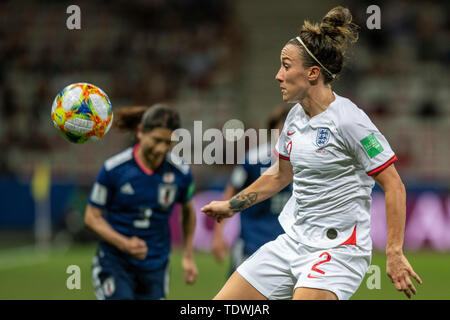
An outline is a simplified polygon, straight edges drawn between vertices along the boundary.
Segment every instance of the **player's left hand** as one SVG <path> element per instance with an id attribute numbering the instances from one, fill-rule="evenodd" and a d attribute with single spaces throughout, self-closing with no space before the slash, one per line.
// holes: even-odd
<path id="1" fill-rule="evenodd" d="M 391 281 L 395 286 L 398 291 L 403 291 L 408 298 L 411 298 L 412 294 L 411 293 L 415 295 L 417 291 L 412 282 L 409 276 L 411 276 L 420 284 L 422 284 L 422 281 L 418 275 L 414 271 L 410 264 L 406 258 L 401 252 L 397 254 L 388 254 L 387 259 L 386 272 Z"/>
<path id="2" fill-rule="evenodd" d="M 197 277 L 198 271 L 197 267 L 193 258 L 187 257 L 183 257 L 182 262 L 182 266 L 184 270 L 184 280 L 187 284 L 191 284 L 195 283 Z"/>

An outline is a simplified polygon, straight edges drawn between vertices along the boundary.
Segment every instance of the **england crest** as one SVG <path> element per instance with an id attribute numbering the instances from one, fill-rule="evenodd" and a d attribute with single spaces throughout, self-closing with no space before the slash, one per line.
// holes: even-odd
<path id="1" fill-rule="evenodd" d="M 328 144 L 330 137 L 331 134 L 329 129 L 327 128 L 318 128 L 316 140 L 316 143 L 317 147 L 322 148 L 326 146 Z"/>

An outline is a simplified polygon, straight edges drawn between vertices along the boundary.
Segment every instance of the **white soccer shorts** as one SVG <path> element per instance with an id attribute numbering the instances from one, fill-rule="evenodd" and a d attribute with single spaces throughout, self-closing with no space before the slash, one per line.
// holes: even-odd
<path id="1" fill-rule="evenodd" d="M 317 249 L 297 242 L 286 234 L 282 234 L 273 241 L 267 243 L 246 260 L 237 270 L 248 282 L 267 298 L 271 300 L 281 300 L 292 299 L 294 290 L 299 287 L 313 288 L 327 290 L 335 293 L 339 300 L 348 300 L 356 291 L 359 287 L 371 262 L 371 251 L 363 250 L 355 245 L 346 245 L 328 249 Z"/>

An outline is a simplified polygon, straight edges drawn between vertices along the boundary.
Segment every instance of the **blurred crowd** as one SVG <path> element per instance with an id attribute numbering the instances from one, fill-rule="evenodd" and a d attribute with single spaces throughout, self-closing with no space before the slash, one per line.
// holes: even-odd
<path id="1" fill-rule="evenodd" d="M 450 134 L 450 18 L 448 14 L 450 7 L 449 1 L 416 1 L 397 0 L 380 3 L 381 13 L 381 30 L 369 30 L 366 25 L 367 18 L 371 15 L 364 10 L 374 3 L 370 1 L 353 1 L 349 8 L 355 13 L 355 21 L 363 31 L 352 55 L 356 56 L 346 70 L 346 75 L 338 84 L 340 91 L 362 106 L 376 124 L 388 138 L 399 158 L 397 165 L 402 175 L 416 184 L 430 185 L 437 184 L 449 188 L 450 169 L 448 165 L 450 156 L 450 144 L 447 138 Z"/>
<path id="2" fill-rule="evenodd" d="M 95 164 L 87 152 L 77 152 L 56 134 L 49 117 L 51 104 L 58 91 L 72 82 L 89 82 L 97 85 L 108 94 L 115 107 L 136 104 L 150 104 L 163 100 L 186 105 L 186 109 L 181 111 L 185 119 L 200 119 L 214 121 L 225 119 L 243 105 L 236 97 L 246 100 L 239 88 L 240 76 L 244 69 L 245 31 L 238 20 L 234 1 L 220 0 L 118 0 L 114 1 L 78 1 L 81 11 L 81 30 L 67 30 L 66 25 L 66 5 L 56 1 L 1 1 L 0 6 L 0 149 L 0 175 L 16 176 L 32 170 L 23 163 L 37 155 L 60 154 L 55 161 L 59 176 L 69 175 L 68 165 L 75 154 L 83 165 L 76 168 L 90 180 L 99 168 L 98 164 L 115 150 L 121 138 L 113 139 L 97 146 Z M 449 70 L 450 56 L 450 41 L 448 3 L 396 0 L 382 4 L 382 29 L 363 33 L 353 54 L 358 58 L 352 59 L 343 76 L 336 84 L 337 91 L 358 103 L 364 104 L 377 125 L 386 124 L 382 131 L 388 136 L 401 155 L 401 164 L 412 176 L 421 162 L 415 158 L 427 152 L 430 169 L 416 178 L 423 179 L 450 176 L 448 165 L 450 124 Z M 367 9 L 371 1 L 349 1 L 348 5 L 360 26 L 366 29 Z M 214 104 L 207 112 L 198 102 L 198 95 L 209 95 Z M 418 131 L 413 133 L 407 125 L 413 122 Z"/>
<path id="3" fill-rule="evenodd" d="M 342 87 L 346 87 L 350 95 L 357 95 L 366 102 L 370 102 L 368 112 L 374 115 L 384 116 L 393 115 L 406 115 L 421 118 L 438 118 L 445 115 L 450 115 L 449 71 L 450 63 L 450 18 L 448 14 L 450 7 L 449 3 L 445 1 L 417 1 L 395 0 L 380 4 L 381 28 L 368 30 L 366 26 L 367 18 L 371 15 L 364 10 L 371 5 L 373 1 L 355 1 L 350 7 L 351 11 L 355 13 L 355 21 L 365 32 L 359 40 L 354 54 L 358 59 L 350 59 L 352 63 L 348 77 L 342 82 Z M 348 87 L 347 83 L 354 83 Z"/>
<path id="4" fill-rule="evenodd" d="M 81 30 L 67 30 L 66 21 L 70 14 L 66 13 L 67 4 L 56 1 L 9 1 L 0 3 L 0 149 L 0 175 L 20 174 L 26 164 L 18 165 L 17 159 L 26 158 L 26 154 L 57 153 L 61 147 L 69 158 L 66 143 L 56 134 L 49 117 L 51 104 L 57 93 L 70 83 L 79 82 L 89 82 L 99 86 L 107 93 L 113 103 L 114 108 L 126 105 L 148 105 L 162 101 L 175 102 L 183 97 L 183 92 L 208 92 L 232 81 L 240 67 L 240 57 L 242 38 L 229 1 L 223 0 L 162 0 L 136 1 L 77 1 L 81 11 Z M 111 150 L 104 150 L 96 155 L 101 158 L 111 154 Z"/>

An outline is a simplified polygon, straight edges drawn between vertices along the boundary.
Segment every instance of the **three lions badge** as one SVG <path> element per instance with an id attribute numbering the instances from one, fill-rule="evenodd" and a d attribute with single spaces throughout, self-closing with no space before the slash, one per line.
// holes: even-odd
<path id="1" fill-rule="evenodd" d="M 327 128 L 318 128 L 317 133 L 316 139 L 316 143 L 317 147 L 321 148 L 325 147 L 328 143 L 331 135 L 330 130 Z"/>

